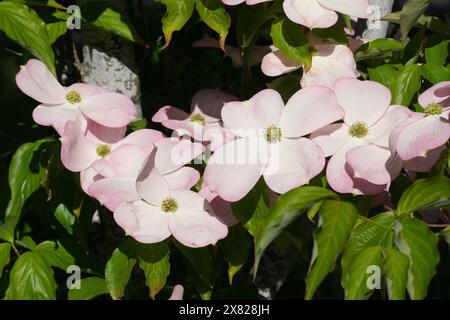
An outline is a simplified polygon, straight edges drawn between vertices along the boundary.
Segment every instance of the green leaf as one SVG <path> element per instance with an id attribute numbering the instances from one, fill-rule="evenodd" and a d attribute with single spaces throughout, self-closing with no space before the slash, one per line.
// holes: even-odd
<path id="1" fill-rule="evenodd" d="M 56 243 L 52 241 L 44 241 L 34 248 L 33 252 L 39 253 L 49 266 L 58 268 L 66 271 L 68 267 L 75 264 L 75 259 L 60 243 Z"/>
<path id="2" fill-rule="evenodd" d="M 134 42 L 145 45 L 145 43 L 133 27 L 128 16 L 113 4 L 107 1 L 89 1 L 80 6 L 83 19 L 87 21 L 91 24 L 97 27 L 113 33 L 119 36 Z"/>
<path id="3" fill-rule="evenodd" d="M 295 74 L 290 74 L 279 77 L 267 85 L 267 87 L 276 91 L 279 92 L 285 102 L 287 102 L 296 92 L 300 90 L 300 86 L 299 75 Z"/>
<path id="4" fill-rule="evenodd" d="M 195 5 L 195 0 L 187 0 L 183 1 L 173 0 L 161 0 L 161 2 L 167 7 L 167 11 L 165 15 L 162 19 L 162 27 L 165 38 L 165 43 L 164 47 L 167 47 L 170 43 L 172 36 L 173 32 L 181 30 L 186 23 L 192 15 Z"/>
<path id="5" fill-rule="evenodd" d="M 408 106 L 411 102 L 414 96 L 419 90 L 421 86 L 421 70 L 419 65 L 413 64 L 404 66 L 398 73 L 396 77 L 392 82 L 391 86 L 392 96 L 392 104 L 398 104 Z"/>
<path id="6" fill-rule="evenodd" d="M 394 231 L 393 227 L 394 223 L 394 216 L 392 212 L 385 212 L 377 215 L 371 218 L 370 221 L 364 221 L 353 230 L 350 237 L 341 260 L 342 274 L 341 284 L 348 283 L 349 281 L 351 270 L 351 266 L 354 259 L 362 250 L 372 247 L 389 247 L 393 245 L 394 237 Z"/>
<path id="7" fill-rule="evenodd" d="M 408 0 L 404 5 L 401 12 L 400 17 L 400 25 L 403 41 L 406 41 L 409 32 L 429 6 L 433 0 Z"/>
<path id="8" fill-rule="evenodd" d="M 11 270 L 9 286 L 6 292 L 5 298 L 8 300 L 56 300 L 56 285 L 52 270 L 40 253 L 36 252 L 26 252 L 19 257 Z"/>
<path id="9" fill-rule="evenodd" d="M 217 273 L 216 257 L 211 246 L 199 248 L 189 248 L 184 246 L 175 240 L 174 243 L 178 249 L 186 259 L 188 263 L 187 265 L 191 275 L 192 275 L 194 281 L 194 285 L 203 300 L 209 300 L 211 296 Z"/>
<path id="10" fill-rule="evenodd" d="M 95 277 L 89 277 L 80 280 L 80 289 L 70 289 L 68 295 L 68 300 L 90 300 L 96 297 L 101 295 L 108 294 L 108 291 L 106 287 L 106 283 L 103 278 Z"/>
<path id="11" fill-rule="evenodd" d="M 260 231 L 255 238 L 255 259 L 254 274 L 256 274 L 260 260 L 264 251 L 281 233 L 289 225 L 297 218 L 317 202 L 326 199 L 337 199 L 338 197 L 335 193 L 324 188 L 309 186 L 304 186 L 292 190 L 280 196 L 275 203 L 273 207 L 262 222 Z"/>
<path id="12" fill-rule="evenodd" d="M 449 29 L 445 22 L 436 17 L 432 16 L 421 15 L 413 27 L 422 28 L 428 29 L 438 33 L 445 33 L 449 31 Z M 382 18 L 382 20 L 387 21 L 394 23 L 400 24 L 400 20 L 401 12 L 395 12 L 388 15 Z"/>
<path id="13" fill-rule="evenodd" d="M 10 261 L 10 257 L 11 245 L 10 243 L 0 243 L 0 278 L 2 277 L 3 269 L 8 265 Z"/>
<path id="14" fill-rule="evenodd" d="M 450 180 L 444 176 L 440 175 L 430 178 L 417 180 L 405 191 L 400 199 L 397 209 L 398 214 L 402 214 L 419 211 L 420 210 L 438 208 L 444 208 L 450 204 Z"/>
<path id="15" fill-rule="evenodd" d="M 51 44 L 51 40 L 49 37 L 45 23 L 41 19 L 36 12 L 27 6 L 20 3 L 3 1 L 4 2 L 0 2 L 0 30 L 4 31 L 7 36 L 16 42 L 27 50 L 33 55 L 44 62 L 53 73 L 55 73 L 54 58 L 54 53 Z"/>
<path id="16" fill-rule="evenodd" d="M 446 81 L 450 81 L 450 69 L 446 68 L 446 67 L 433 64 L 428 64 L 428 63 L 421 66 L 422 73 L 425 79 L 429 81 L 433 84 L 435 84 Z"/>
<path id="17" fill-rule="evenodd" d="M 374 266 L 379 266 L 381 270 L 383 248 L 378 246 L 372 246 L 374 247 L 369 247 L 362 250 L 355 256 L 348 268 L 348 279 L 342 283 L 345 293 L 345 300 L 358 300 L 367 299 L 370 295 L 372 291 L 368 285 L 368 279 L 371 275 L 369 267 Z"/>
<path id="18" fill-rule="evenodd" d="M 282 10 L 281 3 L 278 2 L 267 8 L 263 6 L 242 6 L 239 10 L 237 18 L 236 29 L 237 39 L 239 47 L 243 50 L 244 54 L 248 54 L 249 48 L 253 47 L 257 40 L 257 37 L 262 27 L 271 20 L 276 18 L 276 13 Z"/>
<path id="19" fill-rule="evenodd" d="M 0 220 L 0 239 L 1 239 L 10 243 L 13 243 L 14 241 L 14 230 L 15 226 L 11 223 L 2 223 Z"/>
<path id="20" fill-rule="evenodd" d="M 196 0 L 196 9 L 200 16 L 201 20 L 213 30 L 219 34 L 220 41 L 220 45 L 223 51 L 225 48 L 225 41 L 228 34 L 231 23 L 231 18 L 225 9 L 224 3 L 220 0 Z"/>
<path id="21" fill-rule="evenodd" d="M 405 298 L 409 261 L 408 257 L 403 254 L 397 250 L 393 248 L 385 248 L 383 251 L 384 260 L 384 264 L 383 268 L 385 275 L 387 286 L 388 296 L 390 300 L 404 300 Z"/>
<path id="22" fill-rule="evenodd" d="M 341 21 L 339 21 L 331 27 L 327 28 L 316 28 L 312 30 L 312 32 L 317 38 L 329 40 L 336 42 L 336 43 L 345 44 L 347 43 L 347 36 L 343 27 Z"/>
<path id="23" fill-rule="evenodd" d="M 450 41 L 450 40 L 446 40 L 441 38 L 437 38 L 435 43 L 429 46 L 425 49 L 425 57 L 427 64 L 437 65 L 438 66 L 442 66 L 445 64 L 448 57 L 448 49 Z"/>
<path id="24" fill-rule="evenodd" d="M 333 271 L 337 257 L 344 249 L 350 235 L 350 233 L 357 220 L 358 215 L 358 211 L 355 206 L 350 203 L 333 200 L 326 200 L 321 208 L 319 215 L 320 217 L 318 227 L 314 233 L 314 247 L 309 271 L 306 280 L 306 299 L 312 299 L 317 288 L 329 272 Z"/>
<path id="25" fill-rule="evenodd" d="M 60 204 L 56 209 L 54 215 L 56 219 L 64 228 L 71 236 L 73 233 L 73 226 L 76 220 L 74 215 L 64 204 Z"/>
<path id="26" fill-rule="evenodd" d="M 243 225 L 249 232 L 255 239 L 260 232 L 261 227 L 263 219 L 267 214 L 269 210 L 268 205 L 268 200 L 266 192 L 266 188 L 263 180 L 261 178 L 255 186 L 244 198 L 237 202 L 231 203 L 232 210 L 235 216 Z"/>
<path id="27" fill-rule="evenodd" d="M 141 245 L 139 247 L 139 267 L 144 271 L 146 279 L 146 284 L 150 290 L 150 296 L 153 300 L 158 293 L 164 286 L 170 271 L 170 250 L 167 241 L 161 243 Z"/>
<path id="28" fill-rule="evenodd" d="M 134 267 L 137 260 L 136 258 L 135 241 L 126 241 L 115 250 L 106 264 L 105 269 L 105 278 L 106 286 L 111 296 L 115 300 L 121 299 L 124 296 L 125 288 L 129 281 Z"/>
<path id="29" fill-rule="evenodd" d="M 50 43 L 53 44 L 56 40 L 67 32 L 67 22 L 65 21 L 56 21 L 58 22 L 54 22 L 46 24 L 46 27 L 49 38 Z"/>
<path id="30" fill-rule="evenodd" d="M 221 246 L 225 260 L 229 263 L 228 274 L 228 278 L 231 286 L 233 281 L 234 276 L 243 266 L 247 262 L 252 243 L 250 236 L 246 230 L 242 227 L 243 226 L 239 224 L 230 228 L 227 237 L 221 242 Z"/>
<path id="31" fill-rule="evenodd" d="M 403 48 L 403 44 L 399 41 L 393 39 L 389 39 L 377 39 L 369 42 L 363 45 L 356 51 L 355 55 L 355 59 L 357 62 L 369 59 L 379 58 L 383 58 L 383 59 L 392 57 L 394 52 L 400 52 Z"/>
<path id="32" fill-rule="evenodd" d="M 390 88 L 392 83 L 396 77 L 398 72 L 398 69 L 393 65 L 386 64 L 373 68 L 368 68 L 369 78 L 374 81 L 378 82 L 389 88 Z"/>
<path id="33" fill-rule="evenodd" d="M 445 229 L 441 231 L 441 235 L 443 236 L 447 243 L 450 249 L 450 227 L 449 227 L 445 228 Z"/>
<path id="34" fill-rule="evenodd" d="M 416 218 L 407 217 L 402 220 L 395 223 L 395 232 L 396 230 L 395 243 L 396 247 L 405 255 L 409 258 L 409 266 L 408 273 L 407 288 L 409 295 L 412 300 L 425 299 L 429 284 L 436 271 L 436 267 L 440 260 L 438 248 L 438 236 L 429 230 L 428 226 L 422 221 Z"/>
<path id="35" fill-rule="evenodd" d="M 44 150 L 50 146 L 54 141 L 50 138 L 46 138 L 32 143 L 26 143 L 18 148 L 12 159 L 9 170 L 9 183 L 11 191 L 11 199 L 6 210 L 5 218 L 5 222 L 9 231 L 12 235 L 15 227 L 19 221 L 25 201 L 45 183 L 47 177 L 47 173 L 41 162 L 41 156 Z"/>
<path id="36" fill-rule="evenodd" d="M 63 10 L 63 9 L 67 9 L 54 0 L 6 0 L 4 1 L 15 2 L 25 4 L 31 6 L 45 6 Z"/>
<path id="37" fill-rule="evenodd" d="M 307 69 L 311 68 L 312 58 L 312 51 L 308 41 L 300 27 L 293 22 L 287 19 L 283 19 L 272 24 L 270 35 L 275 46 L 290 60 L 302 65 Z"/>

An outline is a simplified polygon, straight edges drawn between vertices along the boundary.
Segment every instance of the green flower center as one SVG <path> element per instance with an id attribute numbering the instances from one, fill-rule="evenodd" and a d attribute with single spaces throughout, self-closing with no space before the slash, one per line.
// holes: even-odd
<path id="1" fill-rule="evenodd" d="M 71 104 L 76 104 L 81 102 L 81 95 L 77 92 L 75 91 L 71 91 L 66 94 L 66 100 Z"/>
<path id="2" fill-rule="evenodd" d="M 111 153 L 111 148 L 110 146 L 106 144 L 101 144 L 103 145 L 99 145 L 96 149 L 97 154 L 102 158 L 106 157 L 107 156 Z"/>
<path id="3" fill-rule="evenodd" d="M 438 103 L 430 103 L 424 110 L 425 114 L 428 115 L 439 115 L 441 114 L 443 110 L 442 106 Z"/>
<path id="4" fill-rule="evenodd" d="M 368 133 L 368 126 L 363 122 L 356 122 L 350 127 L 348 132 L 350 136 L 358 138 L 362 138 L 366 136 Z"/>
<path id="5" fill-rule="evenodd" d="M 178 204 L 177 203 L 173 198 L 169 197 L 165 199 L 164 199 L 161 204 L 161 210 L 164 212 L 168 213 L 172 213 L 176 212 L 178 208 Z"/>
<path id="6" fill-rule="evenodd" d="M 280 128 L 275 126 L 270 126 L 272 127 L 267 128 L 265 132 L 265 138 L 267 142 L 272 143 L 277 143 L 281 141 L 282 136 L 282 132 Z"/>
<path id="7" fill-rule="evenodd" d="M 205 118 L 203 115 L 199 114 L 194 114 L 190 116 L 190 121 L 198 124 L 202 126 L 205 126 L 206 123 Z"/>

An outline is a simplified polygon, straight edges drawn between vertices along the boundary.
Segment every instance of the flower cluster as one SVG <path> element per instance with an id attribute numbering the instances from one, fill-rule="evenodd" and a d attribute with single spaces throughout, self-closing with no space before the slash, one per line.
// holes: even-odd
<path id="1" fill-rule="evenodd" d="M 138 114 L 131 100 L 123 95 L 85 84 L 76 84 L 66 88 L 62 87 L 42 62 L 31 59 L 17 74 L 17 84 L 23 92 L 42 103 L 32 113 L 37 124 L 54 127 L 61 137 L 61 161 L 68 170 L 79 173 L 83 190 L 113 212 L 116 222 L 129 235 L 142 243 L 157 243 L 171 236 L 188 247 L 201 247 L 213 244 L 227 235 L 228 227 L 237 222 L 231 212 L 230 203 L 244 198 L 262 177 L 272 193 L 281 194 L 306 184 L 325 170 L 329 187 L 340 193 L 375 195 L 387 190 L 402 169 L 420 172 L 429 170 L 436 163 L 450 136 L 450 81 L 437 84 L 420 95 L 419 103 L 424 112 L 414 112 L 404 106 L 392 105 L 390 90 L 376 82 L 358 80 L 353 56 L 346 46 L 326 44 L 310 39 L 319 53 L 311 69 L 306 72 L 302 80 L 302 88 L 285 104 L 278 92 L 267 88 L 246 101 L 217 90 L 202 90 L 193 97 L 190 114 L 171 106 L 162 107 L 151 120 L 175 132 L 174 137 L 166 137 L 157 130 L 142 129 L 126 135 L 127 126 Z M 288 66 L 277 49 L 263 59 L 263 69 L 267 74 L 276 75 L 300 66 Z M 336 1 L 286 1 L 284 9 L 306 3 L 332 9 Z M 195 159 L 207 160 L 201 185 L 199 171 L 188 165 Z M 332 59 L 335 72 L 327 72 Z M 230 5 L 244 1 L 223 1 Z M 327 58 L 322 57 L 321 52 L 331 52 Z M 246 1 L 250 4 L 263 1 Z"/>
<path id="2" fill-rule="evenodd" d="M 338 16 L 337 12 L 345 14 L 353 17 L 362 18 L 366 18 L 369 16 L 370 12 L 368 0 L 284 0 L 283 5 L 284 12 L 288 18 L 294 22 L 307 27 L 311 29 L 316 28 L 327 28 L 333 26 L 338 20 Z M 253 5 L 265 2 L 274 1 L 272 0 L 222 0 L 223 3 L 227 5 L 237 5 L 245 2 L 248 5 Z"/>

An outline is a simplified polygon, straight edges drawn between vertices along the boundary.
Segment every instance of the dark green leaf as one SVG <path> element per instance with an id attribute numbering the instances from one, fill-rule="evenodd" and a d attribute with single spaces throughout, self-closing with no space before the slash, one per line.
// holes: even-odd
<path id="1" fill-rule="evenodd" d="M 390 88 L 392 83 L 395 79 L 397 75 L 398 71 L 398 69 L 393 65 L 386 64 L 373 68 L 368 68 L 369 78 L 374 81 L 378 82 L 389 88 Z"/>
<path id="2" fill-rule="evenodd" d="M 0 278 L 2 277 L 3 269 L 9 264 L 10 260 L 11 244 L 9 243 L 0 243 Z"/>
<path id="3" fill-rule="evenodd" d="M 350 203 L 333 200 L 326 200 L 320 209 L 318 229 L 314 232 L 314 248 L 309 272 L 306 279 L 306 299 L 312 299 L 317 288 L 329 272 L 333 271 L 337 257 L 341 254 L 348 240 L 351 231 L 357 220 L 358 215 L 358 211 L 355 206 Z"/>
<path id="4" fill-rule="evenodd" d="M 121 299 L 124 296 L 125 288 L 130 279 L 132 271 L 136 263 L 136 256 L 135 241 L 126 241 L 115 250 L 108 261 L 105 267 L 105 276 L 106 286 L 111 296 L 115 300 Z"/>
<path id="5" fill-rule="evenodd" d="M 75 259 L 60 243 L 56 243 L 52 241 L 46 241 L 41 243 L 33 249 L 33 252 L 39 253 L 49 266 L 58 268 L 66 271 L 68 267 L 75 264 Z"/>
<path id="6" fill-rule="evenodd" d="M 96 297 L 101 295 L 108 294 L 108 291 L 106 287 L 106 283 L 103 278 L 95 277 L 89 277 L 80 280 L 80 289 L 70 289 L 68 295 L 68 300 L 90 300 Z"/>
<path id="7" fill-rule="evenodd" d="M 63 204 L 60 204 L 56 209 L 54 215 L 56 219 L 64 228 L 68 233 L 72 235 L 73 233 L 73 226 L 75 222 L 75 217 L 73 213 Z"/>
<path id="8" fill-rule="evenodd" d="M 342 274 L 342 284 L 349 282 L 352 262 L 355 257 L 364 249 L 372 247 L 388 247 L 392 246 L 394 239 L 394 231 L 393 227 L 394 221 L 394 215 L 390 212 L 386 212 L 377 215 L 371 218 L 369 223 L 368 221 L 363 222 L 352 231 L 350 239 L 348 242 L 341 260 Z"/>
<path id="9" fill-rule="evenodd" d="M 55 73 L 54 58 L 54 53 L 51 44 L 51 40 L 49 37 L 45 23 L 37 14 L 36 12 L 27 6 L 20 3 L 3 1 L 4 2 L 0 2 L 0 30 L 4 31 L 7 36 L 29 51 L 33 55 L 45 63 L 53 73 Z"/>
<path id="10" fill-rule="evenodd" d="M 436 267 L 440 260 L 438 248 L 438 236 L 429 230 L 428 226 L 422 221 L 416 218 L 407 217 L 402 220 L 395 223 L 395 232 L 396 230 L 395 243 L 396 247 L 405 255 L 409 258 L 409 268 L 408 273 L 407 288 L 409 295 L 412 300 L 425 299 L 429 284 L 436 271 Z"/>
<path id="11" fill-rule="evenodd" d="M 287 19 L 283 19 L 274 23 L 273 22 L 270 35 L 275 46 L 290 60 L 302 65 L 307 69 L 311 68 L 312 58 L 312 51 L 308 41 L 304 34 L 303 30 L 298 25 Z"/>
<path id="12" fill-rule="evenodd" d="M 246 230 L 242 227 L 243 226 L 239 224 L 229 229 L 228 236 L 221 242 L 221 246 L 225 260 L 229 263 L 228 272 L 228 277 L 230 285 L 231 285 L 235 274 L 240 270 L 247 261 L 250 250 L 252 245 L 250 236 Z"/>
<path id="13" fill-rule="evenodd" d="M 213 30 L 219 34 L 220 40 L 220 45 L 223 50 L 225 49 L 225 41 L 228 34 L 231 23 L 231 18 L 225 9 L 224 3 L 220 0 L 196 0 L 196 8 L 203 22 L 207 25 Z"/>
<path id="14" fill-rule="evenodd" d="M 397 209 L 399 214 L 403 214 L 417 211 L 425 209 L 442 208 L 448 206 L 450 203 L 450 179 L 449 179 L 442 175 L 429 178 L 417 180 L 405 191 L 400 199 Z"/>
<path id="15" fill-rule="evenodd" d="M 403 48 L 403 44 L 399 41 L 392 39 L 377 39 L 367 43 L 363 45 L 355 52 L 355 58 L 356 62 L 364 60 L 378 58 L 384 58 L 382 59 L 388 58 L 393 56 L 393 52 L 400 52 Z"/>
<path id="16" fill-rule="evenodd" d="M 372 276 L 370 267 L 375 266 L 381 268 L 383 247 L 374 246 L 372 247 L 364 248 L 352 259 L 351 263 L 348 267 L 348 279 L 342 283 L 345 293 L 345 299 L 350 300 L 356 300 L 367 299 L 373 290 L 368 285 L 369 276 Z"/>
<path id="17" fill-rule="evenodd" d="M 146 279 L 146 283 L 150 290 L 150 296 L 153 300 L 158 293 L 164 286 L 170 271 L 170 250 L 167 241 L 161 243 L 141 245 L 139 247 L 139 266 L 144 271 Z"/>
<path id="18" fill-rule="evenodd" d="M 436 17 L 432 16 L 421 15 L 413 27 L 425 28 L 433 31 L 439 33 L 444 33 L 449 31 L 449 29 L 445 22 Z M 381 19 L 387 21 L 394 23 L 400 24 L 400 20 L 401 12 L 395 12 L 388 15 Z"/>
<path id="19" fill-rule="evenodd" d="M 433 84 L 435 84 L 446 81 L 450 81 L 450 69 L 446 68 L 446 67 L 433 64 L 428 64 L 428 63 L 421 66 L 421 70 L 424 77 L 426 79 L 432 83 Z"/>
<path id="20" fill-rule="evenodd" d="M 300 86 L 299 75 L 295 74 L 289 74 L 280 77 L 276 79 L 267 85 L 268 87 L 269 88 L 275 90 L 280 93 L 280 94 L 285 102 L 287 102 L 293 94 L 300 90 Z"/>
<path id="21" fill-rule="evenodd" d="M 347 36 L 342 25 L 341 21 L 338 21 L 336 24 L 331 27 L 327 28 L 317 28 L 312 30 L 312 32 L 317 38 L 329 40 L 336 42 L 336 43 L 345 44 L 347 43 Z"/>
<path id="22" fill-rule="evenodd" d="M 54 22 L 46 24 L 46 27 L 49 38 L 50 43 L 53 44 L 60 36 L 64 35 L 67 31 L 67 22 L 65 21 L 56 21 L 58 22 Z"/>
<path id="23" fill-rule="evenodd" d="M 5 222 L 12 234 L 12 232 L 19 221 L 25 201 L 35 192 L 39 189 L 41 185 L 45 182 L 47 175 L 45 168 L 41 162 L 41 155 L 44 149 L 52 144 L 53 140 L 48 138 L 31 143 L 27 143 L 19 147 L 14 155 L 9 168 L 9 183 L 11 191 L 11 199 L 8 205 L 5 216 Z"/>
<path id="24" fill-rule="evenodd" d="M 121 37 L 140 44 L 145 44 L 132 25 L 130 20 L 127 15 L 114 5 L 107 1 L 89 1 L 80 6 L 83 19 L 87 21 L 91 24 L 97 27 L 111 32 Z"/>
<path id="25" fill-rule="evenodd" d="M 421 86 L 421 70 L 419 65 L 411 64 L 407 65 L 400 70 L 393 81 L 391 85 L 392 97 L 392 104 L 397 104 L 407 106 L 410 104 L 414 96 L 419 90 Z"/>
<path id="26" fill-rule="evenodd" d="M 438 38 L 436 42 L 428 46 L 425 50 L 425 57 L 427 64 L 437 65 L 438 66 L 442 66 L 445 64 L 448 57 L 448 49 L 450 41 L 450 40 L 446 40 L 441 38 Z"/>
<path id="27" fill-rule="evenodd" d="M 400 17 L 400 26 L 402 34 L 403 41 L 406 41 L 409 32 L 429 6 L 433 0 L 408 0 L 404 5 L 401 12 Z"/>
<path id="28" fill-rule="evenodd" d="M 10 281 L 5 298 L 8 300 L 56 300 L 56 285 L 52 270 L 40 253 L 36 252 L 26 252 L 19 257 L 12 268 L 10 275 Z"/>
<path id="29" fill-rule="evenodd" d="M 244 198 L 237 202 L 231 204 L 232 210 L 237 219 L 238 219 L 255 239 L 258 235 L 261 228 L 263 219 L 267 214 L 269 210 L 268 205 L 268 200 L 264 183 L 261 179 L 255 186 Z"/>
<path id="30" fill-rule="evenodd" d="M 194 285 L 202 298 L 208 300 L 211 296 L 216 277 L 216 268 L 217 270 L 215 255 L 211 246 L 195 249 L 186 247 L 176 241 L 173 241 L 178 249 L 187 260 L 187 264 L 194 281 Z"/>
<path id="31" fill-rule="evenodd" d="M 397 250 L 393 248 L 386 248 L 383 250 L 384 262 L 384 269 L 387 286 L 388 296 L 390 300 L 404 300 L 406 291 L 407 279 L 408 273 L 409 261 L 408 257 L 403 254 Z"/>
<path id="32" fill-rule="evenodd" d="M 246 53 L 255 43 L 259 32 L 261 27 L 271 20 L 275 18 L 277 11 L 281 10 L 281 3 L 278 2 L 273 5 L 267 9 L 263 6 L 242 6 L 239 10 L 237 20 L 236 29 L 238 44 L 241 49 Z"/>
<path id="33" fill-rule="evenodd" d="M 171 40 L 173 32 L 181 30 L 187 22 L 191 16 L 193 12 L 195 5 L 195 0 L 187 0 L 183 1 L 173 0 L 161 0 L 161 2 L 167 7 L 167 11 L 165 15 L 162 20 L 162 27 L 165 38 L 165 47 L 167 47 Z"/>
<path id="34" fill-rule="evenodd" d="M 255 238 L 255 262 L 254 273 L 256 274 L 260 259 L 264 251 L 272 241 L 276 239 L 286 227 L 290 225 L 293 221 L 306 211 L 315 203 L 324 199 L 337 199 L 338 197 L 335 193 L 324 188 L 309 186 L 306 186 L 294 189 L 280 196 L 277 200 L 267 216 L 263 220 L 260 231 Z"/>

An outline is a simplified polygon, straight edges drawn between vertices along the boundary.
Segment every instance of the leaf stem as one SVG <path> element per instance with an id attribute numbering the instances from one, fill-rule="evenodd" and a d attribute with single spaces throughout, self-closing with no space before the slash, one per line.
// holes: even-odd
<path id="1" fill-rule="evenodd" d="M 17 256 L 17 257 L 21 257 L 19 256 L 21 255 L 14 243 L 14 241 L 9 243 L 11 243 L 11 246 L 13 250 Z"/>

